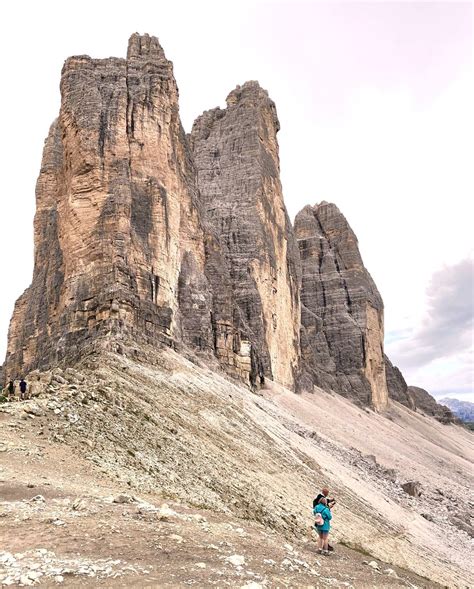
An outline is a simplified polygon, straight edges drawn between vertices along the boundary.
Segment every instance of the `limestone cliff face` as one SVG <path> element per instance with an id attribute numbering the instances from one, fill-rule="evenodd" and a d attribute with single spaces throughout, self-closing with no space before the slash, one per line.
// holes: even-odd
<path id="1" fill-rule="evenodd" d="M 254 351 L 259 374 L 270 377 L 287 386 L 293 387 L 299 360 L 299 328 L 300 316 L 299 293 L 299 263 L 297 246 L 284 203 L 279 175 L 279 159 L 276 135 L 280 127 L 274 103 L 256 82 L 249 82 L 229 93 L 227 100 L 227 108 L 208 111 L 196 120 L 190 138 L 197 175 L 204 215 L 221 245 L 224 256 L 230 268 L 231 281 L 240 316 L 249 344 Z"/>
<path id="2" fill-rule="evenodd" d="M 363 264 L 359 251 L 356 237 L 346 220 L 335 205 L 322 202 L 318 205 L 305 207 L 295 218 L 295 231 L 301 256 L 302 272 L 301 302 L 302 306 L 302 327 L 301 344 L 303 364 L 317 385 L 357 399 L 364 404 L 370 404 L 379 409 L 386 408 L 388 396 L 383 349 L 383 304 L 375 284 Z"/>
<path id="3" fill-rule="evenodd" d="M 37 210 L 35 221 L 35 267 L 32 285 L 18 301 L 11 324 L 6 363 L 8 371 L 16 373 L 55 362 L 71 352 L 87 339 L 101 333 L 124 334 L 143 341 L 169 343 L 186 337 L 187 316 L 200 316 L 199 332 L 192 335 L 201 348 L 212 348 L 209 290 L 204 271 L 205 259 L 204 233 L 199 217 L 195 179 L 186 139 L 179 119 L 178 93 L 171 66 L 155 37 L 133 35 L 129 41 L 127 60 L 113 58 L 98 60 L 85 56 L 68 58 L 63 68 L 61 82 L 62 109 L 46 140 L 41 171 L 36 190 Z M 191 282 L 200 287 L 199 301 L 186 285 Z"/>
<path id="4" fill-rule="evenodd" d="M 389 396 L 392 399 L 404 405 L 413 410 L 416 409 L 414 398 L 410 395 L 407 384 L 401 372 L 397 367 L 393 365 L 389 358 L 385 354 L 385 361 L 386 377 Z"/>
<path id="5" fill-rule="evenodd" d="M 292 388 L 298 360 L 299 296 L 297 249 L 281 195 L 276 137 L 278 123 L 274 105 L 256 83 L 230 94 L 228 110 L 203 117 L 196 125 L 193 140 L 195 160 L 201 165 L 209 157 L 212 165 L 232 168 L 223 172 L 224 184 L 214 186 L 205 170 L 199 169 L 204 198 L 200 200 L 193 157 L 179 119 L 178 92 L 171 65 L 155 37 L 132 35 L 126 59 L 92 59 L 86 55 L 67 59 L 61 75 L 61 110 L 47 137 L 36 193 L 35 244 L 35 266 L 32 284 L 17 302 L 11 323 L 5 371 L 18 376 L 33 368 L 46 367 L 78 353 L 87 344 L 105 335 L 111 345 L 120 346 L 120 339 L 190 348 L 193 352 L 216 357 L 226 371 L 255 386 L 267 375 Z M 220 219 L 210 213 L 209 198 L 225 188 Z M 209 126 L 211 151 L 204 145 L 208 119 L 217 123 Z M 220 129 L 228 136 L 218 144 L 214 140 Z"/>
<path id="6" fill-rule="evenodd" d="M 207 111 L 196 120 L 189 138 L 185 136 L 179 117 L 178 92 L 171 65 L 155 37 L 132 35 L 126 58 L 93 59 L 84 55 L 67 59 L 61 77 L 61 109 L 47 136 L 36 191 L 35 260 L 32 284 L 17 301 L 10 326 L 7 354 L 1 379 L 18 377 L 34 368 L 45 368 L 77 356 L 91 343 L 98 341 L 120 351 L 122 341 L 171 346 L 203 357 L 211 367 L 217 366 L 254 387 L 270 378 L 292 389 L 322 386 L 383 410 L 389 396 L 414 409 L 416 402 L 402 376 L 383 354 L 383 303 L 375 285 L 362 262 L 355 235 L 335 205 L 324 203 L 303 209 L 296 218 L 294 231 L 287 215 L 280 182 L 277 134 L 279 123 L 274 103 L 257 82 L 248 82 L 229 93 L 226 108 Z"/>

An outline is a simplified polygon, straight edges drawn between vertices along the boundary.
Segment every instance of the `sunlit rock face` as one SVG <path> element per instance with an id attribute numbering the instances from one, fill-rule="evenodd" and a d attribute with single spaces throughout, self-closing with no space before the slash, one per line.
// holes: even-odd
<path id="1" fill-rule="evenodd" d="M 17 302 L 10 329 L 7 362 L 8 371 L 20 372 L 36 366 L 48 365 L 66 356 L 88 339 L 100 334 L 126 335 L 144 341 L 169 344 L 180 338 L 189 308 L 183 304 L 183 318 L 179 313 L 180 285 L 186 282 L 181 272 L 193 275 L 203 292 L 194 313 L 200 333 L 194 335 L 204 349 L 213 347 L 208 283 L 205 277 L 205 240 L 198 209 L 197 190 L 187 142 L 179 119 L 178 92 L 172 67 L 155 37 L 132 35 L 126 59 L 92 59 L 87 56 L 71 57 L 64 64 L 61 80 L 61 108 L 47 138 L 36 192 L 37 208 L 35 220 L 35 264 L 32 284 Z M 184 300 L 194 294 L 188 290 L 181 295 Z"/>
<path id="2" fill-rule="evenodd" d="M 205 111 L 195 122 L 189 137 L 184 132 L 179 118 L 178 91 L 172 67 L 156 37 L 135 34 L 130 38 L 126 58 L 93 59 L 85 55 L 67 58 L 61 74 L 61 109 L 46 138 L 36 193 L 36 213 L 34 225 L 35 260 L 32 284 L 15 303 L 2 379 L 18 377 L 35 368 L 46 368 L 82 355 L 90 344 L 98 343 L 119 352 L 123 342 L 173 347 L 194 360 L 201 358 L 210 368 L 223 370 L 254 388 L 271 379 L 294 390 L 312 390 L 315 384 L 381 410 L 386 407 L 389 396 L 413 409 L 416 404 L 401 374 L 383 354 L 383 303 L 375 285 L 363 264 L 354 233 L 336 206 L 328 203 L 304 207 L 291 226 L 282 196 L 277 135 L 280 126 L 275 105 L 257 82 L 248 82 L 229 93 L 226 107 Z"/>

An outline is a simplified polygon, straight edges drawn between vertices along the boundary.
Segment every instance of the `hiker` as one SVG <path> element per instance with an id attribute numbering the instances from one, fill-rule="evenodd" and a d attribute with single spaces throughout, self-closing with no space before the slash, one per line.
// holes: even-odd
<path id="1" fill-rule="evenodd" d="M 328 498 L 329 493 L 329 489 L 325 487 L 322 490 L 316 497 L 313 501 L 313 509 L 317 506 L 322 498 L 326 498 L 327 500 L 328 506 L 330 510 L 335 505 L 336 501 L 334 498 Z"/>
<path id="2" fill-rule="evenodd" d="M 325 486 L 321 491 L 316 497 L 313 501 L 313 511 L 319 503 L 321 499 L 325 498 L 326 499 L 328 504 L 327 506 L 330 510 L 335 505 L 336 501 L 334 498 L 328 498 L 329 493 L 329 489 Z M 328 544 L 328 549 L 330 552 L 334 551 L 334 547 L 332 545 Z"/>
<path id="3" fill-rule="evenodd" d="M 19 384 L 20 392 L 20 399 L 22 400 L 26 400 L 27 398 L 26 392 L 27 390 L 27 384 L 26 382 L 22 377 Z"/>
<path id="4" fill-rule="evenodd" d="M 13 380 L 10 380 L 7 387 L 9 398 L 10 401 L 13 401 L 15 396 L 15 385 Z"/>
<path id="5" fill-rule="evenodd" d="M 332 519 L 332 515 L 328 505 L 328 501 L 324 496 L 312 511 L 317 518 L 315 524 L 315 528 L 318 534 L 318 538 L 317 547 L 318 553 L 329 557 L 330 552 L 328 546 L 328 538 L 330 527 L 330 520 Z"/>

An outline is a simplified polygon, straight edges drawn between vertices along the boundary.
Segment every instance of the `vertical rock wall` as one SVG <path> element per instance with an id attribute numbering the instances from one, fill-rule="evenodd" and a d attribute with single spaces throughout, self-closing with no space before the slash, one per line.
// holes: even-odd
<path id="1" fill-rule="evenodd" d="M 179 116 L 178 92 L 171 65 L 156 38 L 134 34 L 130 39 L 126 58 L 93 59 L 84 55 L 67 59 L 61 77 L 61 109 L 45 143 L 41 169 L 36 188 L 35 260 L 32 284 L 17 301 L 10 326 L 3 378 L 17 377 L 34 368 L 44 368 L 79 354 L 83 346 L 103 335 L 117 347 L 121 340 L 185 347 L 210 359 L 213 355 L 227 372 L 255 387 L 267 377 L 291 388 L 304 382 L 331 389 L 383 410 L 389 395 L 411 407 L 415 405 L 402 376 L 383 354 L 383 303 L 361 259 L 355 235 L 336 206 L 325 203 L 303 209 L 296 218 L 294 232 L 287 214 L 281 188 L 277 137 L 279 122 L 274 104 L 257 82 L 249 82 L 229 93 L 226 108 L 207 111 L 196 120 L 189 138 L 184 135 Z"/>
<path id="2" fill-rule="evenodd" d="M 191 144 L 205 217 L 222 245 L 222 249 L 230 268 L 232 287 L 246 337 L 255 357 L 253 361 L 260 376 L 266 376 L 293 388 L 299 360 L 299 259 L 292 228 L 284 205 L 279 174 L 278 146 L 276 136 L 279 126 L 275 105 L 257 82 L 248 82 L 230 93 L 227 99 L 227 108 L 207 111 L 195 121 L 191 135 Z"/>
<path id="3" fill-rule="evenodd" d="M 36 192 L 37 210 L 35 221 L 35 267 L 32 285 L 17 302 L 10 328 L 6 367 L 9 373 L 19 374 L 34 367 L 48 365 L 72 353 L 85 341 L 101 333 L 129 336 L 137 340 L 169 344 L 178 340 L 191 340 L 203 349 L 212 350 L 209 286 L 204 272 L 205 258 L 204 232 L 200 221 L 194 172 L 186 139 L 179 119 L 178 93 L 171 66 L 155 37 L 132 35 L 126 60 L 113 58 L 98 60 L 83 56 L 68 58 L 63 68 L 61 82 L 61 110 L 45 144 L 42 166 Z"/>
<path id="4" fill-rule="evenodd" d="M 370 404 L 381 410 L 387 405 L 388 396 L 383 351 L 383 303 L 374 283 L 364 266 L 359 251 L 356 237 L 342 214 L 334 204 L 322 203 L 313 207 L 307 206 L 295 218 L 295 231 L 301 256 L 302 272 L 301 302 L 302 306 L 302 330 L 301 341 L 303 364 L 317 385 L 355 398 L 364 404 Z"/>

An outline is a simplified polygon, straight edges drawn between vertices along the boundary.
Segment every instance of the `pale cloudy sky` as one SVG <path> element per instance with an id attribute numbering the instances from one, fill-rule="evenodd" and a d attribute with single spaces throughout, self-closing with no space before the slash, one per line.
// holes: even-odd
<path id="1" fill-rule="evenodd" d="M 3 3 L 0 16 L 0 43 L 2 59 L 2 138 L 1 145 L 2 179 L 0 249 L 0 357 L 4 358 L 7 328 L 15 300 L 28 285 L 32 275 L 34 195 L 44 137 L 59 108 L 59 84 L 61 65 L 68 55 L 87 53 L 95 57 L 125 56 L 127 39 L 133 31 L 158 35 L 169 59 L 173 60 L 180 93 L 182 120 L 187 131 L 201 111 L 223 104 L 229 91 L 246 80 L 257 79 L 276 102 L 282 129 L 279 135 L 283 189 L 291 218 L 305 205 L 325 200 L 337 203 L 358 236 L 362 255 L 385 300 L 386 351 L 410 384 L 421 386 L 433 393 L 474 400 L 472 381 L 472 316 L 473 306 L 472 233 L 473 165 L 474 157 L 473 8 L 471 2 L 306 2 L 290 1 L 216 2 L 83 0 L 79 3 L 42 1 Z"/>

